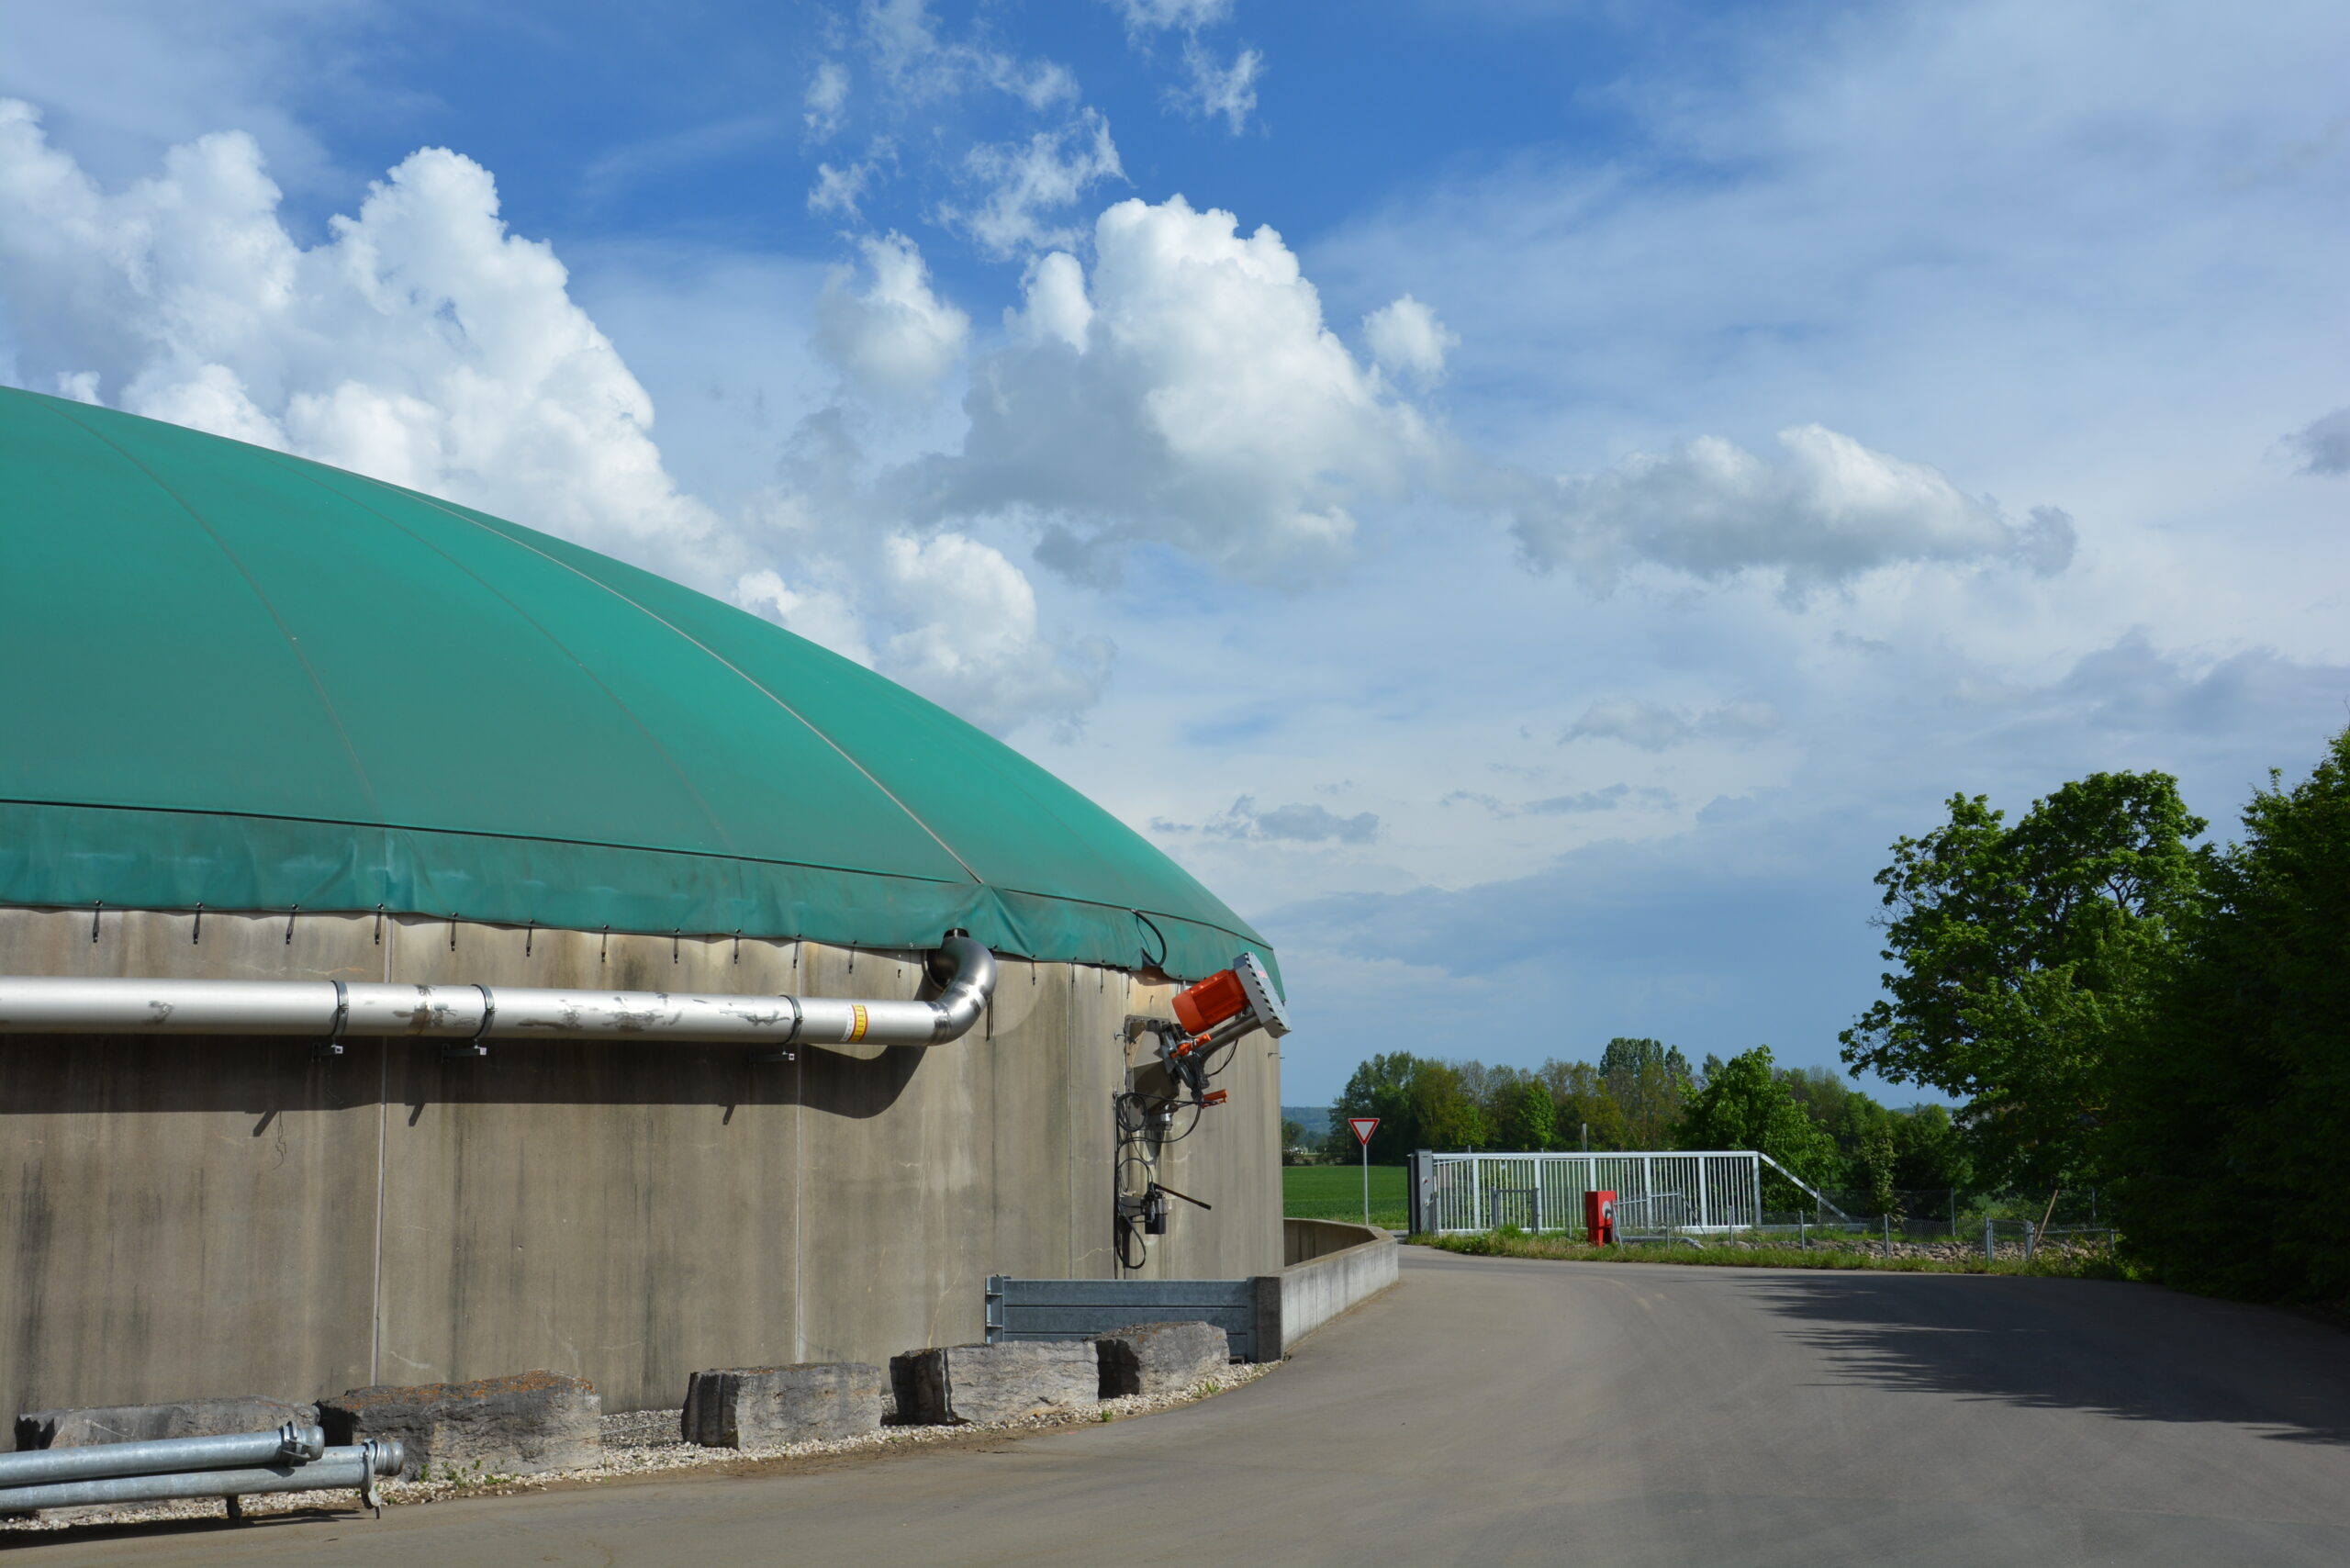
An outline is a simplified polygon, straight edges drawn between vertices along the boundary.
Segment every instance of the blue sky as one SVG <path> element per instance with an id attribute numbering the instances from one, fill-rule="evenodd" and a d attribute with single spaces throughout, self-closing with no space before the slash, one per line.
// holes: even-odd
<path id="1" fill-rule="evenodd" d="M 857 656 L 990 727 L 1121 812 L 1258 923 L 1280 947 L 1304 1028 L 1286 1052 L 1286 1099 L 1324 1101 L 1366 1051 L 1403 1048 L 1531 1063 L 1630 1033 L 1818 1064 L 1875 988 L 1871 873 L 1956 790 L 2013 806 L 2095 767 L 2167 767 L 2221 829 L 2271 766 L 2300 770 L 2350 714 L 2350 120 L 2338 88 L 2350 17 L 2338 5 L 2199 6 L 2060 0 L 1769 6 L 1151 0 L 757 6 L 3 4 L 0 23 L 0 377 L 276 444 L 453 496 L 649 565 Z"/>

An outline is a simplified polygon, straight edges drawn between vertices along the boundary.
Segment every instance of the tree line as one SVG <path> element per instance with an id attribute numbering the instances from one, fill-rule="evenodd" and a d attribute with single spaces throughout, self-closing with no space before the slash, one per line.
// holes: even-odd
<path id="1" fill-rule="evenodd" d="M 2062 786 L 2010 823 L 1982 797 L 1953 796 L 1946 821 L 1921 837 L 1898 840 L 1883 873 L 1885 993 L 1842 1036 L 1845 1063 L 1964 1099 L 1957 1125 L 1975 1169 L 1999 1182 L 2042 1191 L 2095 1182 L 2108 1196 L 2126 1256 L 2146 1274 L 2187 1288 L 2259 1298 L 2342 1302 L 2350 1291 L 2350 729 L 2333 737 L 2309 777 L 2288 786 L 2277 771 L 2243 810 L 2237 842 L 2198 845 L 2207 824 L 2181 801 L 2175 778 L 2160 772 L 2101 773 Z"/>
<path id="2" fill-rule="evenodd" d="M 1380 1117 L 1368 1151 L 1373 1163 L 1400 1163 L 1411 1149 L 1514 1152 L 1759 1148 L 1812 1185 L 1860 1195 L 1871 1213 L 1887 1212 L 1902 1190 L 1972 1190 L 1975 1181 L 1964 1142 L 1948 1110 L 1937 1104 L 1891 1111 L 1826 1070 L 1779 1067 L 1767 1046 L 1693 1066 L 1682 1051 L 1650 1037 L 1610 1039 L 1595 1061 L 1551 1059 L 1532 1070 L 1397 1053 L 1374 1056 L 1357 1068 L 1337 1101 L 1324 1154 L 1348 1162 L 1360 1157 L 1348 1117 Z M 1774 1196 L 1793 1207 L 1791 1193 Z"/>

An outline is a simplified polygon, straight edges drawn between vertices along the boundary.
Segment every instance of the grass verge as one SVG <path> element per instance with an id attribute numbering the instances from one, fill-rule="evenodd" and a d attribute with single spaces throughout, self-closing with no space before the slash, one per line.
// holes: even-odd
<path id="1" fill-rule="evenodd" d="M 2028 1263 L 2020 1259 L 1986 1261 L 1979 1256 L 1953 1258 L 1897 1254 L 1892 1257 L 1852 1248 L 1731 1243 L 1693 1247 L 1677 1244 L 1628 1244 L 1618 1247 L 1596 1247 L 1563 1237 L 1539 1236 L 1506 1228 L 1495 1232 L 1442 1236 L 1418 1235 L 1408 1238 L 1409 1243 L 1472 1256 L 1494 1256 L 1561 1260 L 1886 1271 L 1989 1274 L 2117 1280 L 2133 1279 L 2136 1274 L 2105 1249 L 2044 1249 Z"/>
<path id="2" fill-rule="evenodd" d="M 1360 1223 L 1363 1217 L 1363 1170 L 1360 1165 L 1327 1165 L 1282 1168 L 1283 1212 L 1286 1217 L 1353 1221 Z M 1371 1166 L 1371 1224 L 1399 1230 L 1406 1225 L 1407 1190 L 1404 1166 Z"/>

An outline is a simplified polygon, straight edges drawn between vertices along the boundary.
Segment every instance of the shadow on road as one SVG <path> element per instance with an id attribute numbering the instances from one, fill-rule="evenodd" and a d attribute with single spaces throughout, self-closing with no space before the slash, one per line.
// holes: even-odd
<path id="1" fill-rule="evenodd" d="M 2272 1309 L 2189 1297 L 2148 1286 L 2076 1281 L 1824 1272 L 1815 1276 L 1763 1275 L 1736 1282 L 1758 1305 L 1797 1326 L 1798 1336 L 1849 1379 L 2035 1407 L 2080 1409 L 2151 1421 L 2243 1424 L 2285 1440 L 2350 1445 L 2350 1334 Z"/>

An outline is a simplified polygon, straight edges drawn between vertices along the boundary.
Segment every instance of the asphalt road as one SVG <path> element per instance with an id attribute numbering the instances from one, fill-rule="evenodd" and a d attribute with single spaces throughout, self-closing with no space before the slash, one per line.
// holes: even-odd
<path id="1" fill-rule="evenodd" d="M 2350 1335 L 2282 1314 L 2119 1284 L 1984 1277 L 1777 1271 L 1466 1259 L 1410 1249 L 1399 1288 L 1314 1337 L 1272 1377 L 1196 1406 L 1104 1427 L 793 1474 L 662 1481 L 388 1510 L 383 1519 L 156 1529 L 31 1547 L 24 1562 L 53 1563 L 751 1564 L 1453 1563 L 1750 1564 L 2350 1563 Z"/>

